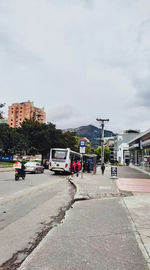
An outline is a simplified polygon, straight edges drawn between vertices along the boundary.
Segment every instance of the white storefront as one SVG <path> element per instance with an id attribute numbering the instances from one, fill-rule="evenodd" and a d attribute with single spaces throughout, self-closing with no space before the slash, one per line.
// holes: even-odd
<path id="1" fill-rule="evenodd" d="M 129 142 L 130 160 L 130 164 L 136 167 L 140 168 L 146 172 L 150 173 L 150 129 L 146 131 L 137 136 L 136 138 Z"/>
<path id="2" fill-rule="evenodd" d="M 139 135 L 139 131 L 129 130 L 127 130 L 122 133 L 117 135 L 114 144 L 115 144 L 114 148 L 115 158 L 116 161 L 123 165 L 129 165 L 130 159 L 129 145 L 128 143 L 129 141 L 137 136 L 138 133 Z"/>
<path id="3" fill-rule="evenodd" d="M 122 164 L 123 165 L 129 165 L 130 156 L 129 151 L 129 145 L 126 143 L 121 143 L 123 144 L 119 145 L 117 153 L 117 158 L 118 162 Z"/>

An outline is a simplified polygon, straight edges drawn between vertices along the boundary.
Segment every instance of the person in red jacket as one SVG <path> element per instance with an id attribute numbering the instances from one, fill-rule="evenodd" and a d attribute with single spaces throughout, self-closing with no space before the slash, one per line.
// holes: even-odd
<path id="1" fill-rule="evenodd" d="M 76 168 L 77 178 L 79 176 L 79 172 L 81 169 L 81 162 L 78 160 L 76 163 Z"/>
<path id="2" fill-rule="evenodd" d="M 71 162 L 71 173 L 74 174 L 72 173 L 76 172 L 76 163 L 73 159 Z"/>
<path id="3" fill-rule="evenodd" d="M 78 159 L 77 163 L 78 165 L 78 171 L 82 170 L 81 169 L 81 163 Z"/>

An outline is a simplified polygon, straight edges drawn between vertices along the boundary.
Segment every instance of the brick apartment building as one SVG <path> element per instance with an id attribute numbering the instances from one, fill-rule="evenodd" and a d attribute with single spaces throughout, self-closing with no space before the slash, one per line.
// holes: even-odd
<path id="1" fill-rule="evenodd" d="M 46 119 L 46 115 L 43 109 L 42 109 L 35 107 L 34 106 L 33 102 L 27 101 L 28 102 L 16 103 L 12 104 L 8 109 L 8 125 L 13 128 L 17 128 L 21 126 L 22 122 L 26 120 L 24 119 L 33 119 L 41 123 L 45 123 Z"/>

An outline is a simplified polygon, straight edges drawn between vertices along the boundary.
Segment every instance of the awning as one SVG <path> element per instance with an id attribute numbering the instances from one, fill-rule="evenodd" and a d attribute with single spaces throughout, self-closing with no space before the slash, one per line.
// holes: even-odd
<path id="1" fill-rule="evenodd" d="M 145 146 L 150 146 L 150 139 L 147 140 L 140 143 L 142 144 L 140 145 Z"/>
<path id="2" fill-rule="evenodd" d="M 129 147 L 129 150 L 136 149 L 134 148 L 139 148 L 139 144 L 137 144 L 139 143 L 135 144 Z"/>

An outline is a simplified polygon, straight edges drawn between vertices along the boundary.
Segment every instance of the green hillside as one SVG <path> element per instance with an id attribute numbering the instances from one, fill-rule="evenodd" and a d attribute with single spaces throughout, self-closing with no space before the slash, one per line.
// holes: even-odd
<path id="1" fill-rule="evenodd" d="M 70 131 L 74 131 L 76 134 L 76 136 L 81 137 L 85 137 L 89 139 L 91 143 L 92 147 L 96 147 L 100 145 L 101 131 L 101 129 L 96 127 L 97 126 L 90 125 L 86 125 L 88 126 L 83 126 L 73 129 L 69 129 Z M 109 137 L 117 135 L 111 131 L 107 130 L 104 130 L 104 137 Z"/>

